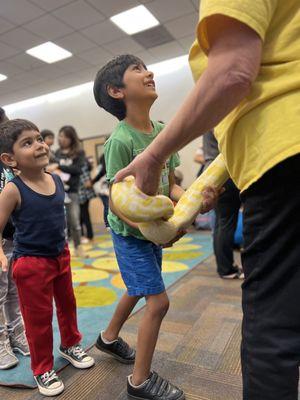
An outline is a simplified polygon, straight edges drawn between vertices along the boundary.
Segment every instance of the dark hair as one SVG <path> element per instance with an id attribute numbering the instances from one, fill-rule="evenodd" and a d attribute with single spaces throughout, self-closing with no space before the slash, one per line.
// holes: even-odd
<path id="1" fill-rule="evenodd" d="M 35 124 L 30 121 L 22 119 L 12 119 L 14 120 L 9 120 L 5 122 L 0 125 L 0 154 L 5 153 L 12 153 L 14 144 L 17 140 L 20 135 L 25 131 L 35 131 L 39 132 L 38 128 Z"/>
<path id="2" fill-rule="evenodd" d="M 8 116 L 7 118 L 5 111 L 1 106 L 0 108 L 0 124 L 7 121 L 8 120 Z"/>
<path id="3" fill-rule="evenodd" d="M 55 137 L 54 133 L 51 130 L 45 129 L 40 132 L 42 137 L 43 137 L 44 140 L 46 137 L 50 137 L 54 138 Z"/>
<path id="4" fill-rule="evenodd" d="M 96 103 L 102 108 L 122 121 L 126 116 L 126 106 L 123 100 L 112 98 L 108 93 L 108 86 L 112 86 L 118 88 L 124 88 L 124 84 L 123 80 L 124 74 L 128 67 L 135 64 L 145 66 L 144 62 L 134 55 L 125 54 L 116 57 L 110 61 L 99 70 L 95 78 L 93 90 Z"/>
<path id="5" fill-rule="evenodd" d="M 59 133 L 63 132 L 65 136 L 71 140 L 69 156 L 73 158 L 75 158 L 81 151 L 81 146 L 80 141 L 78 137 L 78 135 L 74 127 L 69 125 L 67 125 L 60 128 Z"/>

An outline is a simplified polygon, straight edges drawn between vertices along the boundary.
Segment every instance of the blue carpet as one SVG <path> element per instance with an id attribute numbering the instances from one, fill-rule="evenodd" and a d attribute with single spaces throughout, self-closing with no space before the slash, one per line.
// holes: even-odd
<path id="1" fill-rule="evenodd" d="M 83 335 L 82 345 L 86 348 L 92 347 L 101 329 L 106 327 L 112 315 L 118 300 L 124 292 L 123 284 L 118 271 L 111 240 L 109 235 L 98 235 L 94 246 L 86 245 L 85 250 L 89 258 L 81 259 L 72 257 L 72 268 L 74 287 L 76 297 L 79 329 Z M 196 233 L 187 235 L 178 242 L 172 248 L 164 250 L 163 275 L 166 288 L 173 284 L 195 266 L 212 254 L 211 234 Z M 30 357 L 18 356 L 19 364 L 11 370 L 0 370 L 0 385 L 36 387 L 30 367 Z M 59 330 L 55 316 L 53 325 L 54 333 L 54 349 L 55 369 L 58 370 L 66 366 L 67 362 L 59 356 L 57 350 L 59 346 Z M 142 307 L 144 303 L 140 301 L 135 311 Z"/>

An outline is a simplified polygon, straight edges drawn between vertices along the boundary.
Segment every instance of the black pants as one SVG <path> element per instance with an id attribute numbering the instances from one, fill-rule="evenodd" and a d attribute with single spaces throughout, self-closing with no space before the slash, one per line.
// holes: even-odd
<path id="1" fill-rule="evenodd" d="M 90 220 L 89 207 L 89 201 L 88 199 L 85 203 L 81 204 L 80 205 L 80 221 L 81 225 L 82 235 L 84 235 L 84 229 L 86 229 L 86 235 L 89 240 L 93 239 L 94 235 L 92 225 Z"/>
<path id="2" fill-rule="evenodd" d="M 246 279 L 243 285 L 243 335 L 241 352 L 244 390 L 243 395 L 243 400 L 297 400 L 300 352 L 300 177 L 300 153 L 279 164 L 265 174 L 262 178 L 243 193 L 242 198 L 244 205 L 244 231 L 245 251 L 243 255 L 243 265 Z"/>
<path id="3" fill-rule="evenodd" d="M 100 195 L 100 198 L 103 204 L 103 216 L 105 227 L 109 228 L 108 218 L 107 218 L 109 210 L 109 196 L 104 195 Z"/>
<path id="4" fill-rule="evenodd" d="M 213 237 L 213 243 L 215 256 L 216 258 L 217 270 L 220 276 L 227 275 L 235 272 L 233 267 L 234 261 L 233 253 L 234 245 L 234 234 L 236 229 L 241 202 L 240 200 L 239 191 L 230 178 L 224 185 L 226 190 L 220 197 L 215 209 L 216 215 L 216 219 Z"/>

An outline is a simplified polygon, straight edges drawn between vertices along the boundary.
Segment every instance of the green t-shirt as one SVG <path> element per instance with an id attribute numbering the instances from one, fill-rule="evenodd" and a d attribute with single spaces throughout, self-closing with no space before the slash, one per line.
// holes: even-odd
<path id="1" fill-rule="evenodd" d="M 163 128 L 165 126 L 157 121 L 152 121 L 153 129 L 152 133 L 145 133 L 138 131 L 129 125 L 124 121 L 120 121 L 110 137 L 105 144 L 105 149 L 106 175 L 108 183 L 113 183 L 116 173 L 125 167 L 150 144 Z M 133 228 L 124 222 L 109 210 L 108 219 L 110 226 L 114 232 L 123 236 L 133 236 L 140 239 L 145 239 L 139 230 Z M 178 154 L 174 154 L 168 159 L 163 168 L 159 188 L 159 193 L 164 195 L 169 196 L 169 172 L 177 167 L 180 163 Z"/>

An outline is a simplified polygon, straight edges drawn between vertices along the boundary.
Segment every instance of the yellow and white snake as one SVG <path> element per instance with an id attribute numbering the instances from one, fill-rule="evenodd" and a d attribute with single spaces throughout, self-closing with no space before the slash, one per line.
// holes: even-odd
<path id="1" fill-rule="evenodd" d="M 138 228 L 147 239 L 158 244 L 166 244 L 176 237 L 178 232 L 187 228 L 195 219 L 201 209 L 203 198 L 202 192 L 205 187 L 209 186 L 221 188 L 229 177 L 222 154 L 220 154 L 201 175 L 186 191 L 174 207 L 173 202 L 167 197 L 162 195 L 150 196 L 146 195 L 135 186 L 135 180 L 133 176 L 127 177 L 124 181 L 113 184 L 111 192 L 112 201 L 116 209 L 131 221 L 138 223 Z"/>

